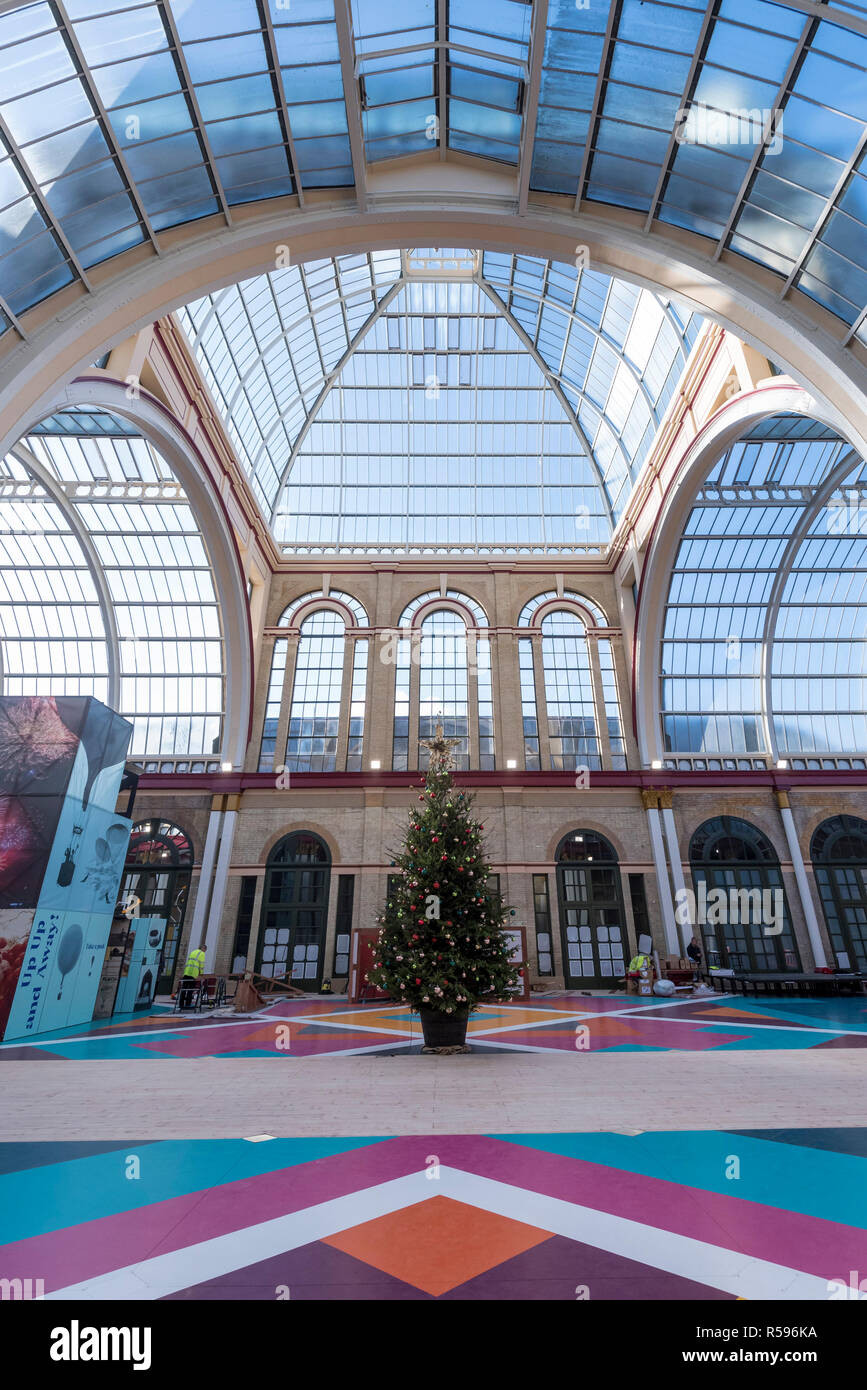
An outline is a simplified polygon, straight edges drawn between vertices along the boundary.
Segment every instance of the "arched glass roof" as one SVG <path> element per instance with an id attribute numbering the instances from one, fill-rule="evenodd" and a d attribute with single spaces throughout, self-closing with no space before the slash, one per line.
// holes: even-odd
<path id="1" fill-rule="evenodd" d="M 354 187 L 363 206 L 369 174 L 391 159 L 474 160 L 514 173 L 518 207 L 547 194 L 566 208 L 607 204 L 637 212 L 651 226 L 685 229 L 705 239 L 709 253 L 757 263 L 777 275 L 782 292 L 801 290 L 843 321 L 848 334 L 866 342 L 867 273 L 863 255 L 867 217 L 867 9 L 857 0 L 592 0 L 406 0 L 398 8 L 384 0 L 45 0 L 24 4 L 0 2 L 0 332 L 14 327 L 31 306 L 69 283 L 90 286 L 92 268 L 133 247 L 161 250 L 165 231 L 213 215 L 231 224 L 235 207 L 285 197 L 314 200 L 318 191 Z"/>
<path id="2" fill-rule="evenodd" d="M 130 754 L 211 756 L 219 750 L 223 718 L 223 648 L 218 603 L 211 568 L 199 528 L 181 486 L 157 451 L 127 424 L 101 411 L 71 410 L 43 422 L 0 462 L 0 643 L 3 694 L 84 694 L 106 701 L 134 723 Z"/>
<path id="3" fill-rule="evenodd" d="M 867 466 L 835 431 L 803 416 L 781 415 L 764 421 L 729 448 L 707 478 L 688 517 L 670 580 L 661 651 L 661 707 L 665 750 L 676 753 L 850 753 L 867 751 L 867 607 L 863 604 L 867 574 Z"/>
<path id="4" fill-rule="evenodd" d="M 528 257 L 450 248 L 350 256 L 277 270 L 187 305 L 179 317 L 277 540 L 287 550 L 420 550 L 507 551 L 582 550 L 610 539 L 702 322 L 659 296 L 586 268 Z"/>

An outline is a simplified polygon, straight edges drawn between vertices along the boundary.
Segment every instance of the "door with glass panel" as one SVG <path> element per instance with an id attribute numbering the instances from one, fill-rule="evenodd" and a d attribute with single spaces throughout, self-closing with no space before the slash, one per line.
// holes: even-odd
<path id="1" fill-rule="evenodd" d="M 288 835 L 276 846 L 269 859 L 263 899 L 262 920 L 257 956 L 257 971 L 263 975 L 275 978 L 288 976 L 295 987 L 312 992 L 318 991 L 322 977 L 330 876 L 330 856 L 323 842 L 309 831 Z"/>
<path id="2" fill-rule="evenodd" d="M 119 900 L 119 904 L 131 918 L 165 918 L 166 924 L 156 989 L 157 994 L 168 993 L 172 990 L 193 864 L 193 847 L 185 831 L 169 821 L 153 820 L 134 824 L 132 828 Z"/>
<path id="3" fill-rule="evenodd" d="M 822 822 L 812 837 L 811 850 L 815 879 L 819 892 L 834 954 L 833 964 L 839 968 L 867 971 L 867 821 L 845 814 L 832 817 Z"/>
<path id="4" fill-rule="evenodd" d="M 616 853 L 608 841 L 597 832 L 580 829 L 566 836 L 558 849 L 557 871 L 564 979 L 567 988 L 613 988 L 625 973 L 628 956 L 626 928 L 619 867 Z"/>

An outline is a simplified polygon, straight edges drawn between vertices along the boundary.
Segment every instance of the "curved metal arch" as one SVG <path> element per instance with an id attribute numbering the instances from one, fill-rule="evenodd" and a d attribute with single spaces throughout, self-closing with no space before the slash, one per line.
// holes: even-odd
<path id="1" fill-rule="evenodd" d="M 333 862 L 333 856 L 329 845 L 322 835 L 315 831 L 302 827 L 285 832 L 279 837 L 268 853 L 266 868 L 270 869 L 278 865 L 277 854 L 281 847 L 289 841 L 306 835 L 317 842 L 322 848 L 326 856 L 324 860 L 311 861 L 331 867 Z M 302 860 L 286 860 L 285 863 L 305 863 L 310 861 Z"/>
<path id="2" fill-rule="evenodd" d="M 818 513 L 845 478 L 863 460 L 857 450 L 849 449 L 822 484 L 817 489 L 810 502 L 805 503 L 800 517 L 788 540 L 774 579 L 765 614 L 762 635 L 761 681 L 762 715 L 765 725 L 769 751 L 776 762 L 781 754 L 775 735 L 772 693 L 773 666 L 773 649 L 776 638 L 776 628 L 784 591 L 801 547 Z"/>
<path id="3" fill-rule="evenodd" d="M 437 612 L 449 612 L 463 620 L 466 630 L 481 633 L 488 634 L 488 627 L 478 627 L 470 610 L 458 600 L 441 596 L 429 600 L 420 606 L 413 615 L 410 626 L 412 634 L 420 633 L 426 621 Z"/>
<path id="4" fill-rule="evenodd" d="M 333 596 L 315 596 L 317 597 L 297 607 L 290 627 L 300 630 L 305 622 L 319 612 L 330 612 L 343 619 L 344 629 L 357 629 L 357 625 L 349 608 Z"/>
<path id="5" fill-rule="evenodd" d="M 191 437 L 166 406 L 141 387 L 139 399 L 131 399 L 126 383 L 114 380 L 102 373 L 98 376 L 80 376 L 48 394 L 43 405 L 27 419 L 22 437 L 55 411 L 77 405 L 94 405 L 132 422 L 164 459 L 181 484 L 200 531 L 214 578 L 224 649 L 224 715 L 221 751 L 213 756 L 242 767 L 252 729 L 253 661 L 252 630 L 243 569 L 235 535 L 222 497 Z"/>
<path id="6" fill-rule="evenodd" d="M 60 511 L 81 548 L 96 589 L 105 631 L 108 665 L 107 704 L 112 708 L 118 708 L 120 699 L 120 684 L 121 668 L 119 638 L 113 601 L 107 579 L 96 548 L 73 503 L 55 478 L 39 461 L 23 443 L 19 442 L 11 452 L 50 496 Z"/>
<path id="7" fill-rule="evenodd" d="M 773 842 L 765 832 L 743 817 L 723 814 L 705 819 L 690 835 L 688 853 L 690 865 L 703 865 L 709 862 L 702 851 L 701 858 L 694 850 L 699 837 L 704 831 L 704 843 L 708 843 L 712 832 L 707 829 L 718 821 L 722 823 L 723 833 L 731 833 L 745 840 L 751 839 L 759 851 L 758 859 L 754 860 L 721 860 L 720 863 L 763 863 L 779 869 L 781 865 L 780 856 Z M 749 836 L 743 835 L 737 827 L 745 827 L 749 832 Z M 761 852 L 765 846 L 772 857 Z"/>
<path id="8" fill-rule="evenodd" d="M 314 604 L 318 606 L 332 605 L 348 618 L 348 626 L 357 628 L 362 626 L 369 627 L 369 618 L 366 608 L 356 597 L 339 590 L 331 591 L 326 595 L 321 591 L 309 592 L 294 599 L 284 608 L 277 626 L 286 628 L 295 626 L 293 619 L 298 612 Z M 357 604 L 365 620 L 362 625 L 358 622 L 348 599 Z"/>
<path id="9" fill-rule="evenodd" d="M 520 629 L 521 633 L 531 636 L 535 633 L 541 633 L 541 625 L 544 619 L 557 612 L 566 612 L 578 617 L 585 627 L 585 631 L 595 630 L 597 626 L 591 611 L 578 602 L 565 595 L 563 597 L 547 600 L 538 607 L 534 613 L 530 623 L 525 627 Z"/>
<path id="10" fill-rule="evenodd" d="M 812 862 L 831 866 L 835 864 L 845 864 L 855 862 L 863 862 L 830 857 L 825 850 L 825 845 L 817 846 L 817 840 L 820 835 L 824 835 L 824 841 L 832 844 L 843 835 L 855 833 L 861 835 L 867 842 L 867 820 L 849 813 L 843 813 L 824 818 L 814 829 L 810 839 L 809 856 Z M 852 828 L 845 825 L 846 821 L 853 822 Z"/>
<path id="11" fill-rule="evenodd" d="M 90 295 L 71 288 L 60 292 L 65 309 L 57 318 L 54 299 L 27 314 L 28 343 L 19 343 L 0 361 L 0 447 L 9 448 L 27 427 L 26 422 L 49 409 L 58 380 L 67 380 L 137 329 L 194 298 L 272 268 L 274 245 L 291 237 L 295 261 L 316 260 L 350 251 L 429 243 L 433 232 L 445 243 L 478 246 L 569 261 L 578 234 L 597 268 L 677 299 L 729 329 L 795 375 L 813 383 L 828 406 L 847 392 L 850 427 L 867 446 L 867 367 L 859 359 L 860 346 L 842 347 L 843 338 L 829 330 L 829 316 L 797 289 L 782 303 L 768 286 L 766 273 L 741 258 L 713 264 L 703 237 L 658 226 L 640 236 L 627 213 L 601 205 L 583 209 L 577 219 L 558 203 L 532 204 L 523 218 L 512 208 L 505 174 L 501 198 L 482 199 L 452 185 L 450 165 L 443 165 L 445 181 L 436 201 L 422 212 L 387 179 L 377 196 L 376 211 L 362 215 L 348 196 L 297 213 L 258 208 L 233 226 L 179 234 L 160 262 L 121 256 Z"/>
<path id="12" fill-rule="evenodd" d="M 620 858 L 616 848 L 608 836 L 600 831 L 583 825 L 579 828 L 569 831 L 561 837 L 557 845 L 554 857 L 554 861 L 557 866 L 569 862 L 561 858 L 564 847 L 569 843 L 574 841 L 576 835 L 591 835 L 597 839 L 611 851 L 611 858 L 601 862 L 619 864 Z"/>
<path id="13" fill-rule="evenodd" d="M 607 615 L 601 604 L 575 591 L 565 590 L 563 594 L 551 597 L 546 594 L 539 595 L 522 606 L 521 613 L 522 615 L 531 604 L 535 605 L 525 623 L 518 622 L 519 630 L 524 631 L 538 626 L 537 616 L 543 608 L 566 605 L 581 608 L 587 616 L 587 626 L 597 629 L 600 625 L 593 611 L 594 607 L 598 608 L 604 621 L 602 625 L 609 626 Z"/>
<path id="14" fill-rule="evenodd" d="M 416 620 L 419 614 L 427 610 L 431 605 L 444 606 L 450 603 L 462 607 L 469 618 L 468 626 L 481 629 L 489 627 L 489 618 L 483 605 L 476 598 L 457 590 L 442 594 L 438 591 L 429 591 L 425 594 L 418 595 L 407 603 L 402 610 L 397 625 L 400 628 L 417 625 Z M 477 614 L 472 610 L 475 605 L 485 622 L 479 623 Z M 413 612 L 407 617 L 411 608 Z"/>
<path id="15" fill-rule="evenodd" d="M 639 585 L 634 644 L 634 729 L 643 766 L 664 758 L 659 691 L 659 657 L 663 620 L 674 560 L 683 532 L 684 523 L 705 480 L 724 453 L 757 423 L 776 414 L 794 414 L 814 419 L 829 426 L 845 440 L 852 435 L 842 414 L 798 385 L 774 382 L 730 399 L 704 424 L 685 452 L 653 522 Z"/>

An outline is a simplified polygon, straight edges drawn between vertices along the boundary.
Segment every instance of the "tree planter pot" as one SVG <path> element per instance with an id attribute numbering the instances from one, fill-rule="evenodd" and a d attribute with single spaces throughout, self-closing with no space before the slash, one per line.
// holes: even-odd
<path id="1" fill-rule="evenodd" d="M 465 1044 L 469 1012 L 468 1008 L 448 1013 L 439 1010 L 421 1007 L 419 1011 L 421 1020 L 425 1048 L 461 1047 Z"/>

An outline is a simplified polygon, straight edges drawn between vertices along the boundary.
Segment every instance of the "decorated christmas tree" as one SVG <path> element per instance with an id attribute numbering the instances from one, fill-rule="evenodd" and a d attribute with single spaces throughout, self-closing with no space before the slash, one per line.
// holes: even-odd
<path id="1" fill-rule="evenodd" d="M 411 813 L 403 849 L 393 862 L 398 878 L 379 921 L 380 931 L 369 980 L 412 1008 L 457 1014 L 474 1009 L 481 1000 L 501 997 L 518 984 L 520 963 L 510 959 L 510 945 L 503 928 L 510 914 L 499 895 L 487 892 L 488 870 L 482 836 L 484 828 L 472 815 L 473 797 L 455 788 L 451 772 L 451 748 L 458 740 L 445 739 L 438 724 L 435 738 L 426 742 L 431 754 L 417 809 Z"/>

